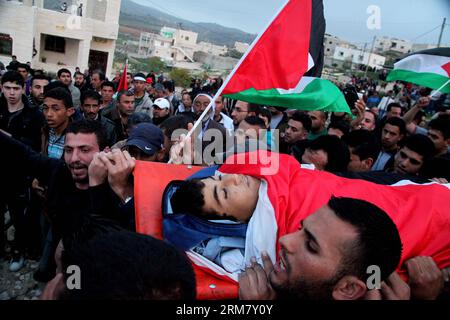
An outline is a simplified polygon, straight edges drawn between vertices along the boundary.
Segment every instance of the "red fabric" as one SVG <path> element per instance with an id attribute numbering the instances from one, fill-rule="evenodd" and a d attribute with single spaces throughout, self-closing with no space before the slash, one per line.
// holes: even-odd
<path id="1" fill-rule="evenodd" d="M 308 69 L 308 57 L 310 45 L 311 18 L 312 6 L 311 0 L 290 0 L 276 18 L 264 32 L 261 37 L 242 62 L 229 82 L 223 90 L 223 94 L 231 94 L 252 88 L 259 90 L 263 90 L 275 88 L 289 89 L 295 87 Z"/>
<path id="2" fill-rule="evenodd" d="M 128 90 L 127 77 L 127 66 L 125 63 L 125 66 L 121 76 L 119 84 L 117 88 L 117 92 L 119 92 L 123 90 Z"/>
<path id="3" fill-rule="evenodd" d="M 450 190 L 443 186 L 437 185 L 411 185 L 396 187 L 375 184 L 367 181 L 342 178 L 329 173 L 302 169 L 296 159 L 288 155 L 278 154 L 267 161 L 267 152 L 254 153 L 246 154 L 246 165 L 224 164 L 219 170 L 224 173 L 242 173 L 266 180 L 268 184 L 268 195 L 275 210 L 278 227 L 278 238 L 286 234 L 298 230 L 301 220 L 305 218 L 327 203 L 332 195 L 350 197 L 364 200 L 374 204 L 383 209 L 392 219 L 398 228 L 403 245 L 403 250 L 398 272 L 405 273 L 403 263 L 410 258 L 421 255 L 433 257 L 439 268 L 450 266 Z M 261 174 L 261 168 L 277 167 L 276 163 L 280 164 L 276 175 L 267 175 Z M 249 164 L 251 157 L 255 158 L 258 154 L 259 164 Z M 226 160 L 232 162 L 234 157 Z M 277 251 L 280 249 L 277 243 Z"/>
<path id="4" fill-rule="evenodd" d="M 450 62 L 446 63 L 446 64 L 442 66 L 442 70 L 443 68 L 447 73 L 448 77 L 450 77 Z"/>
<path id="5" fill-rule="evenodd" d="M 196 298 L 200 300 L 217 300 L 234 299 L 238 298 L 238 289 L 239 291 L 238 283 L 232 280 L 226 276 L 222 276 L 217 274 L 213 271 L 211 269 L 193 264 L 196 280 L 197 296 Z"/>
<path id="6" fill-rule="evenodd" d="M 134 171 L 134 193 L 135 209 L 136 231 L 144 234 L 151 235 L 162 240 L 162 195 L 167 184 L 173 180 L 183 180 L 203 168 L 197 166 L 187 167 L 189 166 L 160 163 L 141 161 L 136 161 L 136 165 Z"/>

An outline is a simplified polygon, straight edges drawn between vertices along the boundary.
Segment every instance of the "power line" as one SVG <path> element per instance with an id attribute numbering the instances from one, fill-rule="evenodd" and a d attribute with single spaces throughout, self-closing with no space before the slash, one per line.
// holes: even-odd
<path id="1" fill-rule="evenodd" d="M 440 24 L 434 28 L 433 29 L 422 34 L 412 39 L 411 41 L 414 41 L 421 37 L 422 37 L 434 31 L 439 28 L 441 28 L 442 25 Z"/>

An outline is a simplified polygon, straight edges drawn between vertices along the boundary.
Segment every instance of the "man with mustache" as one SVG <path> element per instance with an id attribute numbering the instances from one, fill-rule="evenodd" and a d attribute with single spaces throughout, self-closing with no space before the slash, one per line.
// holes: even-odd
<path id="1" fill-rule="evenodd" d="M 55 159 L 36 152 L 30 148 L 5 134 L 0 132 L 0 146 L 7 156 L 1 158 L 0 163 L 2 180 L 0 186 L 7 188 L 7 182 L 27 175 L 37 178 L 43 187 L 45 185 L 45 202 L 46 214 L 51 224 L 51 236 L 47 239 L 48 247 L 45 255 L 50 261 L 41 260 L 42 265 L 35 276 L 40 281 L 45 282 L 53 278 L 56 266 L 48 263 L 53 260 L 56 245 L 62 237 L 72 234 L 80 225 L 84 216 L 89 213 L 89 209 L 94 205 L 91 201 L 92 197 L 96 198 L 95 194 L 106 191 L 89 188 L 89 174 L 88 169 L 96 153 L 103 151 L 109 151 L 104 131 L 100 123 L 90 120 L 72 121 L 66 130 L 63 151 L 63 159 Z M 117 211 L 109 210 L 105 214 L 114 221 L 119 219 L 116 215 Z"/>
<path id="2" fill-rule="evenodd" d="M 102 97 L 95 91 L 91 90 L 87 90 L 82 93 L 80 98 L 81 104 L 81 109 L 83 113 L 84 118 L 97 121 L 101 124 L 106 134 L 109 146 L 113 145 L 117 142 L 117 138 L 115 130 L 115 124 L 109 119 L 103 116 L 100 110 Z M 102 86 L 106 84 L 104 83 Z"/>
<path id="3" fill-rule="evenodd" d="M 49 79 L 47 76 L 43 75 L 35 75 L 31 80 L 31 88 L 30 93 L 28 97 L 30 103 L 33 107 L 37 107 L 41 108 L 44 100 L 44 89 L 49 83 Z"/>

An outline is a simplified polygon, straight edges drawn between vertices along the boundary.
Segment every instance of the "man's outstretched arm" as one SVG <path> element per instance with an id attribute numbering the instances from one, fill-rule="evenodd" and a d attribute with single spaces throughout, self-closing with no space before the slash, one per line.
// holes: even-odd
<path id="1" fill-rule="evenodd" d="M 38 179 L 42 184 L 46 184 L 51 174 L 56 168 L 65 165 L 61 160 L 52 159 L 37 152 L 25 144 L 11 137 L 7 132 L 0 130 L 0 149 L 3 153 L 0 157 L 0 175 L 5 182 L 12 181 L 21 177 L 31 176 Z"/>

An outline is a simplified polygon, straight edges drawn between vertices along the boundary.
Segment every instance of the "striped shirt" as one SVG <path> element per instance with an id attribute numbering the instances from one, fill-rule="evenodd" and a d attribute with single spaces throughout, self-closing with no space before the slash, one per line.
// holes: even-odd
<path id="1" fill-rule="evenodd" d="M 56 135 L 54 129 L 51 128 L 49 131 L 49 141 L 47 150 L 49 158 L 61 159 L 64 151 L 65 134 L 63 134 L 59 136 Z"/>

